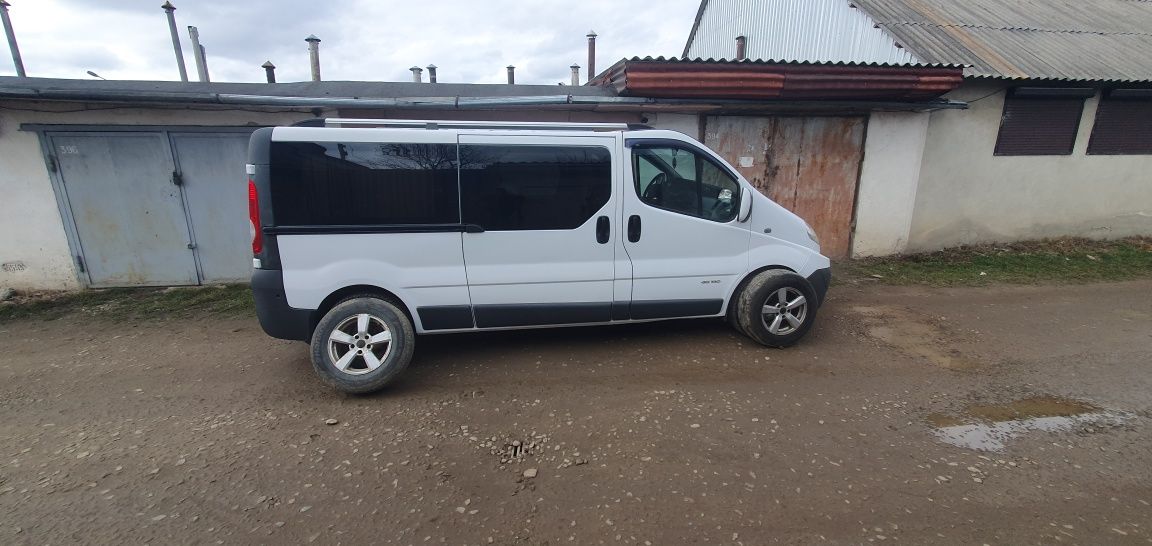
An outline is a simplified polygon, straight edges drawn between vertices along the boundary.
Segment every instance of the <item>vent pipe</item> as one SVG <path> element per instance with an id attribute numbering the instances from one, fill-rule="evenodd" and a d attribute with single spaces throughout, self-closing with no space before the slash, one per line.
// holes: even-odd
<path id="1" fill-rule="evenodd" d="M 198 31 L 197 27 L 193 26 L 188 26 L 187 28 L 192 45 L 199 82 L 210 82 L 206 59 L 205 50 L 200 43 Z"/>
<path id="2" fill-rule="evenodd" d="M 6 35 L 16 72 L 18 77 L 26 77 L 26 73 L 8 12 L 9 2 L 6 0 L 0 0 L 0 16 Z"/>
<path id="3" fill-rule="evenodd" d="M 266 77 L 267 83 L 276 83 L 275 66 L 270 60 L 265 62 L 262 66 L 266 73 Z"/>
<path id="4" fill-rule="evenodd" d="M 507 83 L 510 85 L 515 84 L 515 67 L 510 64 L 507 68 Z"/>
<path id="5" fill-rule="evenodd" d="M 736 39 L 736 60 L 741 61 L 746 59 L 746 36 L 737 36 Z"/>
<path id="6" fill-rule="evenodd" d="M 587 49 L 587 54 L 588 58 L 587 62 L 588 78 L 589 82 L 596 74 L 595 64 L 596 54 L 596 42 L 597 34 L 593 31 L 591 29 L 587 35 L 588 42 Z"/>
<path id="7" fill-rule="evenodd" d="M 412 81 L 415 83 L 422 83 L 423 81 L 422 77 L 423 69 L 416 66 L 414 66 L 409 69 L 412 73 Z"/>
<path id="8" fill-rule="evenodd" d="M 166 1 L 161 7 L 165 11 L 170 32 L 173 47 L 177 62 L 178 71 L 182 82 L 188 82 L 188 76 L 184 58 L 183 59 L 182 49 L 175 20 L 174 13 L 176 8 L 170 1 Z"/>
<path id="9" fill-rule="evenodd" d="M 322 41 L 314 35 L 309 35 L 305 40 L 308 44 L 309 54 L 310 58 L 311 76 L 312 81 L 321 81 L 319 51 L 319 43 Z"/>
<path id="10" fill-rule="evenodd" d="M 429 75 L 429 83 L 437 83 L 437 65 L 431 64 L 426 67 Z"/>
<path id="11" fill-rule="evenodd" d="M 571 85 L 576 86 L 580 85 L 580 66 L 577 64 L 573 64 L 570 66 L 571 74 Z"/>

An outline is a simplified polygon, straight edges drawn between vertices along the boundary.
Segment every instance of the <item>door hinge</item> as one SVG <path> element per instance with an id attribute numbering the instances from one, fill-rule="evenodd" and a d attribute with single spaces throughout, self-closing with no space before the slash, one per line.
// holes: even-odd
<path id="1" fill-rule="evenodd" d="M 81 273 L 86 273 L 86 265 L 83 256 L 77 254 L 76 259 L 76 263 L 78 268 Z"/>
<path id="2" fill-rule="evenodd" d="M 53 173 L 57 173 L 59 169 L 55 156 L 49 155 L 47 158 L 49 170 Z"/>
<path id="3" fill-rule="evenodd" d="M 186 245 L 188 250 L 194 250 L 198 247 L 197 246 L 195 243 L 191 243 L 191 242 Z"/>
<path id="4" fill-rule="evenodd" d="M 177 186 L 183 186 L 184 182 L 182 176 L 182 174 L 177 171 L 173 171 L 172 176 L 172 183 Z"/>

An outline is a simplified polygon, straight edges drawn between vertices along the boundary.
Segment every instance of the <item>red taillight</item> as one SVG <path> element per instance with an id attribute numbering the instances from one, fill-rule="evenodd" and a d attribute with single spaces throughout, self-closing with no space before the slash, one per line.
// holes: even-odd
<path id="1" fill-rule="evenodd" d="M 248 193 L 248 199 L 250 220 L 252 233 L 252 251 L 254 255 L 259 255 L 263 249 L 263 240 L 260 221 L 259 210 L 259 205 L 257 195 L 257 190 L 253 180 L 249 180 Z"/>

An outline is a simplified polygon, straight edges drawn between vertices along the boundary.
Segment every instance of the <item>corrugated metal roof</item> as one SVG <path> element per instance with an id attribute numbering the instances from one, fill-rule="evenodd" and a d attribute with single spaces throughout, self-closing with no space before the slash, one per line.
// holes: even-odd
<path id="1" fill-rule="evenodd" d="M 781 65 L 818 66 L 848 66 L 871 67 L 920 68 L 926 67 L 945 68 L 963 68 L 967 66 L 963 64 L 906 62 L 870 62 L 848 61 L 825 61 L 770 59 L 749 59 L 739 60 L 719 58 L 704 58 L 700 57 L 690 58 L 667 57 L 661 56 L 655 57 L 647 56 L 643 57 L 635 56 L 630 58 L 623 59 L 619 62 L 659 62 L 689 64 L 695 63 L 726 64 Z"/>
<path id="2" fill-rule="evenodd" d="M 1152 81 L 1152 0 L 963 0 L 850 0 L 902 45 L 924 61 L 968 64 L 967 75 L 972 77 L 1096 81 Z"/>
<path id="3" fill-rule="evenodd" d="M 746 56 L 751 59 L 769 59 L 815 61 L 843 61 L 906 64 L 919 61 L 913 53 L 895 46 L 893 37 L 876 27 L 865 13 L 851 8 L 846 0 L 702 0 L 694 25 L 684 50 L 683 57 L 712 57 L 730 59 L 735 57 L 735 37 L 746 36 Z"/>
<path id="4" fill-rule="evenodd" d="M 704 59 L 649 58 L 622 59 L 595 78 L 591 83 L 615 88 L 622 96 L 642 97 L 747 99 L 752 100 L 823 100 L 838 99 L 922 101 L 938 97 L 962 84 L 962 68 L 953 66 L 894 65 L 883 63 L 732 61 Z"/>

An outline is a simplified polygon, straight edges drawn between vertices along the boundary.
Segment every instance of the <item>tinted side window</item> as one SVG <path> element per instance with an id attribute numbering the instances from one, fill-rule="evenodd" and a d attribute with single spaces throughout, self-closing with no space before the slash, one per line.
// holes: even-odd
<path id="1" fill-rule="evenodd" d="M 460 179 L 463 222 L 480 225 L 487 231 L 541 230 L 573 229 L 581 226 L 606 204 L 611 194 L 611 156 L 607 148 L 584 146 L 540 146 L 460 145 Z"/>
<path id="2" fill-rule="evenodd" d="M 643 202 L 655 207 L 719 222 L 729 222 L 734 218 L 739 208 L 739 198 L 740 194 L 738 182 L 728 172 L 695 151 L 672 146 L 634 146 L 633 156 L 636 192 Z"/>
<path id="3" fill-rule="evenodd" d="M 456 144 L 331 143 L 327 142 L 273 142 L 271 149 L 272 204 L 276 223 L 281 226 L 326 225 L 389 225 L 450 224 L 459 223 L 459 210 Z"/>

